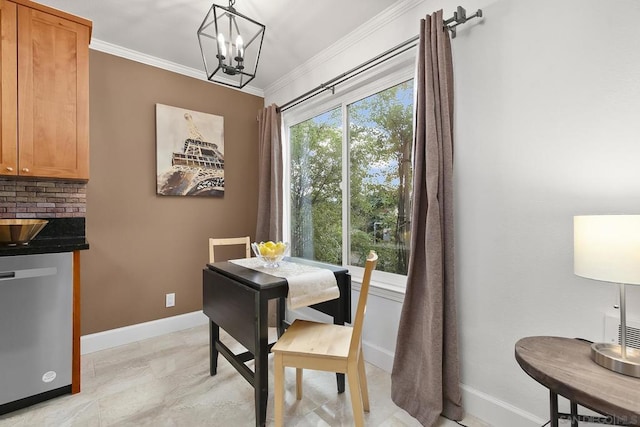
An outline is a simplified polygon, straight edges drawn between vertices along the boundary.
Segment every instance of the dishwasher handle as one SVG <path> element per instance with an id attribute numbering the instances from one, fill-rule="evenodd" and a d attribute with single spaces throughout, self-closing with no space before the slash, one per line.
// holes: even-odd
<path id="1" fill-rule="evenodd" d="M 57 274 L 57 267 L 47 267 L 45 268 L 33 268 L 21 270 L 9 271 L 0 271 L 0 281 L 13 280 L 18 279 L 38 277 L 52 276 Z"/>

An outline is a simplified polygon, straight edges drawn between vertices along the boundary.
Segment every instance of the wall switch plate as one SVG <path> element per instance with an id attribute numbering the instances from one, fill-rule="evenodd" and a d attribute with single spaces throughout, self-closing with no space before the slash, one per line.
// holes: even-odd
<path id="1" fill-rule="evenodd" d="M 166 296 L 165 301 L 166 307 L 171 307 L 175 306 L 175 293 L 168 293 L 170 294 L 166 294 Z"/>

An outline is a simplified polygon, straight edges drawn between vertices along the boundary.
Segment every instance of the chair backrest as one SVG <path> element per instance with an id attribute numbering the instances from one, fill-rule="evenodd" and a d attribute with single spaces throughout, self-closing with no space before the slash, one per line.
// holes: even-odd
<path id="1" fill-rule="evenodd" d="M 365 269 L 361 285 L 360 294 L 355 315 L 353 326 L 353 331 L 350 346 L 349 353 L 353 354 L 358 351 L 361 343 L 361 338 L 366 307 L 371 277 L 373 271 L 376 267 L 378 259 L 378 256 L 372 249 L 367 257 L 365 265 Z"/>
<path id="2" fill-rule="evenodd" d="M 250 247 L 250 236 L 245 237 L 231 238 L 209 238 L 209 262 L 211 263 L 215 262 L 214 249 L 215 246 L 242 245 L 245 245 L 245 257 L 248 258 L 251 256 Z"/>

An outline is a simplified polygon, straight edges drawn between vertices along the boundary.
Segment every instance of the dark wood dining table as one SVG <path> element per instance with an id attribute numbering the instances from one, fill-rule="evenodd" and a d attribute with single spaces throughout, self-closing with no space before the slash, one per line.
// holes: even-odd
<path id="1" fill-rule="evenodd" d="M 203 311 L 210 320 L 210 375 L 216 375 L 217 369 L 218 354 L 222 354 L 230 363 L 254 388 L 256 426 L 265 426 L 268 394 L 268 355 L 273 344 L 268 342 L 268 301 L 277 299 L 276 324 L 279 336 L 283 333 L 287 325 L 285 321 L 286 298 L 288 291 L 288 284 L 286 279 L 238 265 L 231 262 L 215 262 L 207 265 L 203 270 Z M 333 317 L 334 324 L 343 324 L 351 322 L 351 279 L 347 268 L 296 258 L 284 258 L 288 262 L 294 262 L 329 269 L 334 273 L 340 292 L 340 298 L 312 305 L 310 307 Z M 220 327 L 246 348 L 246 352 L 235 354 L 224 344 L 220 341 Z M 339 394 L 345 391 L 344 374 L 337 374 L 337 386 Z M 246 363 L 254 359 L 253 371 Z"/>

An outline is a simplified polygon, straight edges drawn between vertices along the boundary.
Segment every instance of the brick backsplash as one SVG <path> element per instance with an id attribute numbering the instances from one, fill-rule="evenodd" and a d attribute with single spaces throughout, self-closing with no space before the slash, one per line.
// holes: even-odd
<path id="1" fill-rule="evenodd" d="M 42 180 L 18 180 L 0 179 L 0 218 L 47 218 L 86 217 L 86 190 L 87 184 L 83 182 L 77 182 Z"/>

